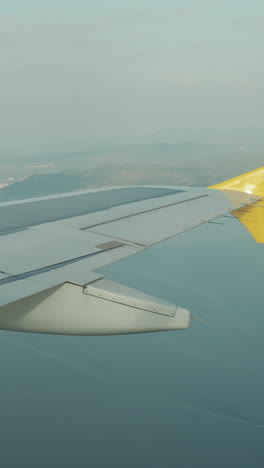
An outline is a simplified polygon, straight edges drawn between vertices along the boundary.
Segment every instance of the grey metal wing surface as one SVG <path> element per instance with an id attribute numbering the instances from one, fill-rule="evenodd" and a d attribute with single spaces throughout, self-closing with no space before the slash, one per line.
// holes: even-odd
<path id="1" fill-rule="evenodd" d="M 77 334 L 110 334 L 185 329 L 190 326 L 190 312 L 184 309 L 184 305 L 173 304 L 111 281 L 96 272 L 99 268 L 140 252 L 160 242 L 206 223 L 214 222 L 216 218 L 252 202 L 252 195 L 241 194 L 238 198 L 216 190 L 179 187 L 119 187 L 85 191 L 0 204 L 0 328 L 4 329 L 48 333 Z"/>

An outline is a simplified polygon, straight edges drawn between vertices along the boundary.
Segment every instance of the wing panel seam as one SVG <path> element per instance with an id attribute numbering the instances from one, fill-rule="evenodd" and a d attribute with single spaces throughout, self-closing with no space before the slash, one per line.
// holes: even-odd
<path id="1" fill-rule="evenodd" d="M 200 196 L 187 199 L 165 205 L 142 211 L 140 211 L 136 213 L 128 214 L 124 216 L 109 220 L 91 225 L 89 225 L 80 229 L 80 230 L 84 230 L 91 229 L 95 227 L 118 221 L 143 214 L 151 212 L 160 210 L 165 208 L 184 203 L 199 199 L 201 198 L 208 197 L 207 193 Z"/>

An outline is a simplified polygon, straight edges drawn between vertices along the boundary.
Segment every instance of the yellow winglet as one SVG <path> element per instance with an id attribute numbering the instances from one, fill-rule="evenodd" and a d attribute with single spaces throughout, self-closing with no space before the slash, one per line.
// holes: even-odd
<path id="1" fill-rule="evenodd" d="M 222 190 L 220 189 L 225 189 L 239 191 L 249 194 L 253 194 L 255 195 L 264 197 L 264 166 L 255 170 L 223 182 L 209 187 L 207 188 Z"/>
<path id="2" fill-rule="evenodd" d="M 258 196 L 259 197 L 264 197 L 264 167 L 260 167 L 260 168 L 237 177 L 235 177 L 219 184 L 213 185 L 207 188 L 226 191 L 233 190 L 237 192 L 241 192 Z M 231 212 L 251 234 L 254 238 L 256 242 L 264 243 L 264 201 L 262 200 L 256 201 L 249 205 L 245 205 L 238 209 Z"/>
<path id="3" fill-rule="evenodd" d="M 208 188 L 226 191 L 232 190 L 249 194 L 255 195 L 260 197 L 264 197 L 264 167 L 260 168 L 250 172 L 226 181 L 209 187 Z M 232 211 L 232 213 L 246 228 L 257 242 L 264 243 L 264 199 L 248 204 L 236 210 Z"/>

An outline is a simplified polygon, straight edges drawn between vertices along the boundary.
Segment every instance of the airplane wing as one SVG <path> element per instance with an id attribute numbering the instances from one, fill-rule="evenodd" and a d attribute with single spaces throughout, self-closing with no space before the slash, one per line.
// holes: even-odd
<path id="1" fill-rule="evenodd" d="M 158 243 L 207 223 L 218 223 L 217 218 L 230 214 L 240 220 L 258 242 L 264 242 L 263 223 L 264 167 L 255 171 L 210 188 L 170 187 L 159 187 L 145 186 L 98 189 L 0 204 L 0 329 L 48 333 L 75 334 L 82 335 L 132 333 L 155 331 L 187 329 L 190 324 L 190 312 L 184 309 L 184 304 L 173 304 L 114 282 L 97 273 L 99 268 L 140 252 Z"/>

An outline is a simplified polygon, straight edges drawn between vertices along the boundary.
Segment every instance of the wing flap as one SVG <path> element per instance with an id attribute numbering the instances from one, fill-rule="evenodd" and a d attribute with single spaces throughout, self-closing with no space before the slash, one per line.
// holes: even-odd
<path id="1" fill-rule="evenodd" d="M 138 214 L 120 220 L 104 223 L 88 229 L 88 231 L 124 241 L 140 245 L 144 247 L 148 247 L 162 241 L 200 225 L 224 214 L 232 210 L 234 206 L 231 202 L 226 199 L 209 197 L 209 195 L 199 193 L 190 200 L 185 200 L 185 202 Z"/>
<path id="2" fill-rule="evenodd" d="M 8 277 L 0 278 L 0 307 L 8 304 L 33 295 L 45 290 L 59 286 L 67 282 L 69 282 L 83 286 L 88 283 L 103 277 L 92 271 L 138 252 L 140 251 L 136 248 L 128 246 L 122 246 L 116 249 L 103 251 L 96 256 L 70 263 L 33 271 L 26 274 Z"/>
<path id="3" fill-rule="evenodd" d="M 100 250 L 89 244 L 89 239 L 83 239 L 82 232 L 76 231 L 75 235 L 70 237 L 66 236 L 62 237 L 58 237 L 56 233 L 38 232 L 32 228 L 26 230 L 1 237 L 0 248 L 0 270 L 6 272 L 11 275 L 18 275 L 26 272 L 31 271 L 67 261 L 72 259 L 94 254 Z"/>

